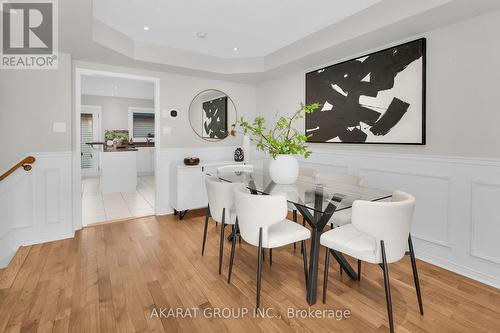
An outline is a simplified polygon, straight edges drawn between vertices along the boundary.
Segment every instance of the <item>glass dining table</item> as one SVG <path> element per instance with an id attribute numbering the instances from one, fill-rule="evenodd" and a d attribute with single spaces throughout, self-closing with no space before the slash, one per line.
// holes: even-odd
<path id="1" fill-rule="evenodd" d="M 294 184 L 286 185 L 277 184 L 272 181 L 267 170 L 257 169 L 252 172 L 229 172 L 219 173 L 215 171 L 207 172 L 207 175 L 217 176 L 220 181 L 244 184 L 252 194 L 269 195 L 280 194 L 285 196 L 292 209 L 298 211 L 311 228 L 310 251 L 310 259 L 307 283 L 307 302 L 311 305 L 316 304 L 317 292 L 317 285 L 320 245 L 320 237 L 325 227 L 334 213 L 343 210 L 350 209 L 355 200 L 378 201 L 391 198 L 392 191 L 329 181 L 322 184 L 311 177 L 300 177 Z M 344 272 L 352 279 L 357 279 L 357 273 L 341 253 L 330 249 L 332 255 L 340 265 Z"/>

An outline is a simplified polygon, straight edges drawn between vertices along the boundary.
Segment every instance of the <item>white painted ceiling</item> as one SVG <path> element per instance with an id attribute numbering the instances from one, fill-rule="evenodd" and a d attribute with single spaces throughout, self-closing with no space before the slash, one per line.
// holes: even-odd
<path id="1" fill-rule="evenodd" d="M 81 91 L 82 89 L 82 95 L 91 95 L 113 97 L 137 98 L 140 99 L 154 99 L 154 86 L 152 82 L 143 81 L 99 75 L 84 75 L 82 78 Z"/>
<path id="2" fill-rule="evenodd" d="M 94 0 L 93 17 L 134 40 L 222 58 L 263 57 L 362 10 L 382 0 L 232 0 Z M 207 34 L 206 38 L 200 39 L 196 35 L 199 31 Z M 149 31 L 144 31 L 143 26 L 150 27 Z M 233 51 L 236 46 L 239 51 Z"/>

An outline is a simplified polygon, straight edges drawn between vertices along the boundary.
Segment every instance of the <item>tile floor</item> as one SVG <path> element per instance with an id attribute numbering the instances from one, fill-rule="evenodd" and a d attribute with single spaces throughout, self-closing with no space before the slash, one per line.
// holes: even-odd
<path id="1" fill-rule="evenodd" d="M 82 221 L 84 225 L 125 218 L 145 216 L 154 214 L 155 196 L 155 180 L 154 176 L 139 176 L 136 192 L 124 193 L 102 194 L 100 188 L 100 182 L 99 178 L 90 178 L 82 179 Z"/>

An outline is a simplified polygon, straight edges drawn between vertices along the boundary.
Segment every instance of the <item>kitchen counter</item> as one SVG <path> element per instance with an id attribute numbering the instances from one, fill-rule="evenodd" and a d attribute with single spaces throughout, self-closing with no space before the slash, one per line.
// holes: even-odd
<path id="1" fill-rule="evenodd" d="M 138 149 L 134 147 L 123 147 L 125 148 L 108 147 L 104 146 L 104 148 L 103 152 L 121 152 L 134 151 L 138 151 Z"/>
<path id="2" fill-rule="evenodd" d="M 137 151 L 137 148 L 154 148 L 156 143 L 152 142 L 135 142 L 132 144 L 123 148 L 109 147 L 103 142 L 86 142 L 86 144 L 92 146 L 92 147 L 102 145 L 103 147 L 103 151 L 106 152 L 110 152 L 131 151 Z"/>
<path id="3" fill-rule="evenodd" d="M 155 147 L 155 143 L 153 142 L 135 142 L 131 145 L 134 147 Z"/>

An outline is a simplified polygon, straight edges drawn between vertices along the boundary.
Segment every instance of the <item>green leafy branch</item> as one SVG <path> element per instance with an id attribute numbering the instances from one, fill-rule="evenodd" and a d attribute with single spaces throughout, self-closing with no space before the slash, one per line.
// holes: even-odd
<path id="1" fill-rule="evenodd" d="M 252 123 L 247 122 L 242 116 L 239 122 L 244 134 L 250 134 L 251 140 L 256 143 L 257 149 L 266 152 L 274 158 L 279 154 L 301 155 L 308 159 L 311 153 L 306 143 L 312 135 L 305 135 L 293 127 L 293 124 L 296 120 L 304 118 L 305 114 L 310 114 L 321 106 L 317 103 L 307 105 L 301 104 L 301 108 L 294 113 L 291 117 L 285 116 L 280 116 L 273 129 L 267 129 L 265 125 L 265 118 L 261 116 L 256 117 Z"/>

